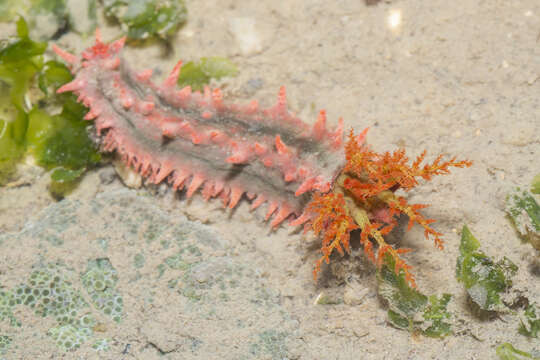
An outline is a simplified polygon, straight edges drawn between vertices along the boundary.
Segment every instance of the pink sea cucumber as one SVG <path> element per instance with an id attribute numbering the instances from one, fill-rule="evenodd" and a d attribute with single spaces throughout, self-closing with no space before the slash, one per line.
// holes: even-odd
<path id="1" fill-rule="evenodd" d="M 344 164 L 343 123 L 341 119 L 335 129 L 327 130 L 325 110 L 321 110 L 315 124 L 310 126 L 288 111 L 284 86 L 280 88 L 277 105 L 263 110 L 255 100 L 247 105 L 226 104 L 220 90 L 206 87 L 203 92 L 193 92 L 189 86 L 179 89 L 176 84 L 182 66 L 180 61 L 160 86 L 151 82 L 152 70 L 133 72 L 121 56 L 124 38 L 105 45 L 96 31 L 96 43 L 77 57 L 54 46 L 53 50 L 69 64 L 75 77 L 73 81 L 61 87 L 58 92 L 71 91 L 78 95 L 78 100 L 90 109 L 84 119 L 94 120 L 96 132 L 100 136 L 102 149 L 109 152 L 116 151 L 127 164 L 154 183 L 166 181 L 176 190 L 186 187 L 189 198 L 201 187 L 203 198 L 221 197 L 226 205 L 233 209 L 244 194 L 252 201 L 252 209 L 267 203 L 267 219 L 274 215 L 272 226 L 276 226 L 290 216 L 296 216 L 295 224 L 301 224 L 310 218 L 303 210 L 313 191 L 328 192 Z"/>

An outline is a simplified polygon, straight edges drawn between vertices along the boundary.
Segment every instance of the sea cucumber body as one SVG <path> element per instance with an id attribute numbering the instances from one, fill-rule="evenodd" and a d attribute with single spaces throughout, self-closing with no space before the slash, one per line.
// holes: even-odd
<path id="1" fill-rule="evenodd" d="M 156 183 L 168 181 L 175 190 L 187 187 L 188 198 L 201 187 L 204 198 L 221 197 L 226 205 L 234 208 L 244 193 L 251 200 L 253 209 L 264 203 L 268 204 L 267 218 L 275 214 L 271 226 L 276 226 L 292 214 L 300 216 L 313 191 L 327 192 L 344 163 L 342 120 L 333 131 L 327 130 L 325 112 L 321 111 L 315 126 L 309 126 L 287 110 L 285 88 L 281 87 L 276 106 L 262 110 L 255 101 L 245 106 L 225 103 L 220 90 L 205 88 L 204 92 L 192 92 L 190 87 L 179 89 L 176 85 L 181 66 L 180 61 L 161 86 L 151 82 L 151 71 L 133 72 L 120 56 L 123 40 L 104 45 L 97 36 L 96 43 L 78 58 L 59 49 L 53 49 L 69 63 L 75 76 L 73 81 L 60 88 L 58 92 L 73 91 L 90 110 L 84 119 L 94 120 L 97 133 L 100 137 L 103 151 L 116 151 L 129 166 Z"/>

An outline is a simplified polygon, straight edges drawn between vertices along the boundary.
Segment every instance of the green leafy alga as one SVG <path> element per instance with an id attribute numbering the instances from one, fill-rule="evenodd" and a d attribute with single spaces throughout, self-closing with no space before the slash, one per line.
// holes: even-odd
<path id="1" fill-rule="evenodd" d="M 405 278 L 405 274 L 401 271 L 398 277 L 394 270 L 395 266 L 395 261 L 391 256 L 387 255 L 384 259 L 384 263 L 377 274 L 380 296 L 386 300 L 389 306 L 388 317 L 391 324 L 397 328 L 404 329 L 414 332 L 418 331 L 427 336 L 434 337 L 442 337 L 451 333 L 451 316 L 447 309 L 447 306 L 451 298 L 451 294 L 444 294 L 439 297 L 433 295 L 428 297 L 409 285 Z"/>
<path id="2" fill-rule="evenodd" d="M 56 94 L 56 90 L 73 78 L 66 66 L 54 60 L 43 64 L 42 56 L 47 44 L 34 42 L 28 36 L 28 28 L 24 19 L 20 18 L 17 24 L 18 38 L 4 42 L 0 50 L 0 110 L 4 110 L 0 114 L 0 173 L 4 180 L 13 172 L 15 164 L 26 154 L 32 155 L 38 164 L 49 170 L 54 169 L 51 190 L 59 195 L 67 191 L 86 168 L 96 165 L 101 158 L 86 131 L 87 124 L 83 119 L 87 109 L 76 101 L 74 94 Z M 45 94 L 45 98 L 34 106 L 28 98 L 28 94 L 31 89 Z M 61 108 L 60 113 L 53 114 L 49 108 Z M 35 87 L 36 82 L 40 90 Z"/>
<path id="3" fill-rule="evenodd" d="M 27 108 L 25 97 L 33 78 L 43 65 L 42 55 L 46 48 L 47 44 L 32 41 L 28 36 L 28 28 L 24 19 L 20 18 L 17 23 L 18 38 L 0 40 L 0 183 L 4 182 L 7 177 L 14 171 L 15 163 L 24 155 L 25 145 L 25 137 L 28 125 Z"/>
<path id="4" fill-rule="evenodd" d="M 194 90 L 202 90 L 204 86 L 208 84 L 212 78 L 218 80 L 227 76 L 235 76 L 238 71 L 235 65 L 228 59 L 221 57 L 209 57 L 207 58 L 203 57 L 196 63 L 191 61 L 182 66 L 179 78 L 178 79 L 178 86 L 183 87 L 189 85 Z"/>
<path id="5" fill-rule="evenodd" d="M 505 257 L 500 261 L 496 263 L 489 257 L 479 250 L 480 246 L 479 242 L 472 234 L 466 224 L 462 231 L 460 247 L 460 254 L 457 259 L 456 274 L 458 280 L 464 284 L 470 297 L 474 303 L 478 305 L 481 310 L 503 312 L 509 310 L 502 301 L 502 296 L 512 284 L 511 278 L 517 271 L 518 267 Z"/>
<path id="6" fill-rule="evenodd" d="M 70 70 L 63 64 L 56 61 L 52 60 L 45 63 L 39 75 L 38 80 L 38 84 L 43 93 L 47 95 L 54 95 L 57 89 L 66 83 L 72 80 L 72 76 Z M 68 93 L 63 95 L 69 95 Z"/>

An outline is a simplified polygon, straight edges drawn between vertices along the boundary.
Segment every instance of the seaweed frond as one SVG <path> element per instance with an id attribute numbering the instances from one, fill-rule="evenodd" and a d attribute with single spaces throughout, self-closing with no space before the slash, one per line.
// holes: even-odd
<path id="1" fill-rule="evenodd" d="M 316 214 L 310 224 L 312 229 L 316 235 L 323 233 L 322 244 L 321 250 L 323 255 L 317 262 L 314 271 L 314 277 L 316 277 L 323 261 L 329 262 L 329 256 L 335 248 L 343 256 L 345 251 L 350 252 L 349 241 L 351 231 L 358 228 L 351 216 L 349 215 L 345 204 L 345 200 L 342 194 L 329 193 L 324 195 L 316 194 L 306 210 L 311 213 Z"/>
<path id="2" fill-rule="evenodd" d="M 428 207 L 430 205 L 420 204 L 408 204 L 405 198 L 401 197 L 395 197 L 387 200 L 387 204 L 389 205 L 391 215 L 397 215 L 404 214 L 408 216 L 409 220 L 407 230 L 410 230 L 413 226 L 415 222 L 424 228 L 424 235 L 428 240 L 430 236 L 433 236 L 436 247 L 442 250 L 444 247 L 441 237 L 443 234 L 434 230 L 430 225 L 437 220 L 431 219 L 426 219 L 419 211 L 420 209 Z"/>
<path id="3" fill-rule="evenodd" d="M 335 248 L 342 256 L 345 252 L 350 252 L 350 231 L 357 229 L 361 230 L 360 241 L 367 256 L 380 268 L 386 255 L 392 256 L 395 274 L 404 274 L 406 280 L 411 286 L 416 287 L 414 277 L 410 271 L 411 267 L 400 257 L 411 250 L 402 248 L 397 249 L 386 243 L 384 238 L 397 224 L 397 217 L 405 213 L 409 218 L 408 231 L 416 223 L 424 228 L 424 234 L 426 238 L 432 237 L 439 250 L 443 248 L 442 234 L 430 226 L 436 220 L 425 218 L 419 211 L 428 205 L 420 204 L 409 204 L 404 197 L 395 195 L 395 191 L 399 189 L 410 190 L 419 184 L 419 178 L 429 181 L 436 175 L 448 174 L 452 167 L 462 168 L 471 166 L 473 162 L 466 160 L 457 161 L 455 157 L 445 162 L 440 154 L 432 163 L 422 164 L 426 156 L 426 151 L 422 152 L 410 165 L 404 149 L 399 149 L 393 152 L 377 153 L 363 143 L 367 129 L 357 136 L 351 131 L 345 149 L 347 163 L 342 172 L 335 182 L 332 191 L 326 194 L 316 194 L 307 209 L 312 219 L 307 225 L 307 229 L 312 229 L 317 235 L 322 233 L 322 257 L 317 261 L 314 272 L 316 278 L 323 261 L 329 263 L 331 254 Z M 373 240 L 378 248 L 375 255 Z"/>
<path id="4" fill-rule="evenodd" d="M 443 155 L 439 155 L 431 164 L 421 165 L 427 153 L 423 151 L 410 166 L 404 149 L 398 149 L 392 153 L 388 152 L 381 154 L 374 152 L 367 146 L 359 142 L 351 130 L 349 140 L 345 149 L 347 162 L 344 171 L 354 177 L 346 180 L 345 186 L 360 200 L 390 189 L 394 192 L 398 187 L 408 190 L 420 184 L 416 178 L 420 177 L 427 181 L 431 180 L 434 175 L 449 174 L 451 167 L 463 168 L 471 166 L 472 162 L 467 160 L 457 161 L 455 157 L 441 163 Z"/>

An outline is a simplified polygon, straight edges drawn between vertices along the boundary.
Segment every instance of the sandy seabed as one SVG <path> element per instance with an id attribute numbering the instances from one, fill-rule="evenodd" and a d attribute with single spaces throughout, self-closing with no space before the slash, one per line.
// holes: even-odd
<path id="1" fill-rule="evenodd" d="M 355 359 L 496 359 L 495 348 L 506 341 L 528 352 L 540 344 L 517 334 L 518 316 L 508 315 L 481 321 L 471 312 L 463 286 L 455 280 L 455 267 L 461 227 L 466 223 L 489 255 L 497 259 L 507 256 L 520 267 L 513 283 L 532 301 L 540 302 L 540 279 L 533 267 L 538 255 L 519 239 L 504 213 L 506 195 L 516 186 L 526 187 L 540 170 L 540 3 L 536 1 L 383 1 L 369 6 L 362 1 L 263 1 L 187 1 L 189 21 L 172 40 L 172 47 L 127 47 L 125 57 L 136 69 L 154 68 L 163 77 L 180 58 L 188 61 L 207 56 L 226 56 L 239 67 L 239 76 L 220 82 L 226 98 L 243 104 L 254 98 L 267 105 L 273 104 L 279 87 L 286 84 L 290 108 L 308 122 L 314 122 L 319 109 L 325 108 L 332 125 L 342 116 L 347 126 L 359 130 L 369 126 L 368 143 L 379 152 L 404 147 L 412 158 L 426 149 L 432 160 L 438 153 L 474 160 L 474 166 L 433 180 L 408 193 L 409 202 L 431 204 L 423 213 L 438 220 L 434 227 L 445 234 L 445 251 L 437 251 L 418 228 L 398 234 L 400 245 L 415 250 L 407 256 L 423 293 L 452 293 L 450 308 L 455 316 L 457 333 L 440 340 L 413 335 L 389 326 L 384 305 L 377 296 L 375 271 L 356 248 L 348 258 L 335 257 L 317 283 L 312 279 L 312 267 L 319 255 L 317 239 L 283 227 L 272 233 L 262 219 L 264 213 L 251 213 L 245 199 L 233 213 L 223 210 L 219 201 L 205 202 L 197 196 L 190 200 L 161 190 L 126 190 L 109 165 L 92 171 L 68 198 L 56 203 L 47 192 L 48 175 L 29 168 L 18 186 L 0 188 L 0 287 L 11 288 L 24 281 L 41 264 L 60 262 L 75 289 L 82 289 L 80 274 L 85 272 L 90 259 L 107 258 L 118 273 L 117 291 L 123 296 L 123 319 L 119 324 L 97 314 L 97 338 L 107 338 L 111 349 L 96 353 L 90 340 L 74 352 L 61 352 L 47 333 L 56 323 L 20 305 L 13 313 L 23 324 L 15 329 L 5 321 L 0 323 L 0 333 L 13 337 L 6 359 Z M 59 45 L 77 53 L 94 42 L 69 34 L 57 40 Z M 104 39 L 114 38 L 120 29 L 102 24 Z M 313 305 L 321 292 L 338 304 Z"/>

